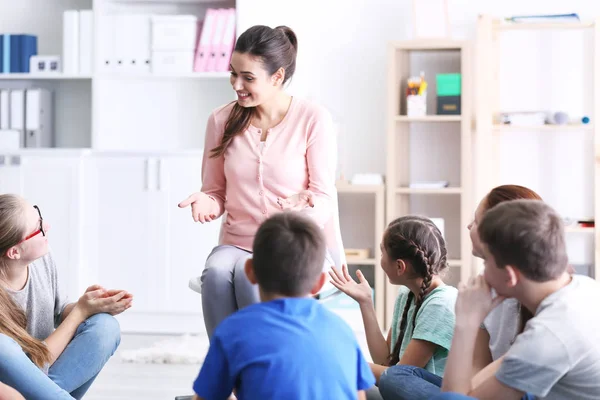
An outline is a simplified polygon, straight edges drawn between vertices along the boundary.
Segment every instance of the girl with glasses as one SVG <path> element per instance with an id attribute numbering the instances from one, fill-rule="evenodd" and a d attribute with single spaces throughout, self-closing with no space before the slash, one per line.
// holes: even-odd
<path id="1" fill-rule="evenodd" d="M 132 295 L 123 290 L 107 290 L 98 285 L 90 286 L 76 303 L 68 303 L 66 298 L 60 290 L 57 269 L 49 249 L 47 234 L 50 227 L 43 218 L 39 207 L 31 205 L 19 196 L 6 194 L 0 196 L 0 381 L 15 389 L 28 399 L 81 399 L 100 371 L 119 345 L 120 339 L 120 327 L 114 316 L 131 307 Z"/>

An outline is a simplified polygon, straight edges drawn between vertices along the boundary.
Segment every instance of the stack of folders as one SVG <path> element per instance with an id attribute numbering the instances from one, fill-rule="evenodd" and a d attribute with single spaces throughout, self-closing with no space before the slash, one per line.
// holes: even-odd
<path id="1" fill-rule="evenodd" d="M 208 9 L 206 13 L 198 40 L 198 44 L 196 49 L 194 63 L 194 72 L 211 72 L 209 71 L 223 72 L 228 71 L 232 52 L 234 47 L 236 36 L 235 28 L 236 24 L 236 12 L 234 8 L 228 9 Z"/>
<path id="2" fill-rule="evenodd" d="M 229 63 L 235 40 L 236 11 L 232 8 L 227 9 L 208 9 L 203 20 L 193 15 L 101 15 L 98 19 L 98 70 L 103 72 L 120 73 L 188 74 L 194 72 L 211 72 L 228 71 Z"/>
<path id="3" fill-rule="evenodd" d="M 29 60 L 31 56 L 37 55 L 37 36 L 25 34 L 0 34 L 0 73 L 30 73 L 30 64 Z"/>
<path id="4" fill-rule="evenodd" d="M 63 47 L 62 58 L 63 73 L 70 74 L 90 75 L 92 73 L 93 45 L 93 25 L 94 19 L 92 10 L 68 10 L 63 12 Z"/>
<path id="5" fill-rule="evenodd" d="M 45 147 L 53 147 L 54 142 L 53 127 L 53 93 L 45 89 L 33 88 L 29 89 L 0 90 L 0 149 L 36 148 Z"/>

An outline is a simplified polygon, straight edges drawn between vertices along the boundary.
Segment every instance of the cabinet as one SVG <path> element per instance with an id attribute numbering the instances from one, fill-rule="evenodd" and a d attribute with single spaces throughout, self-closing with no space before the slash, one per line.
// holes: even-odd
<path id="1" fill-rule="evenodd" d="M 153 154 L 149 155 L 121 154 L 91 154 L 87 159 L 85 196 L 86 220 L 90 234 L 86 240 L 90 262 L 87 277 L 90 283 L 97 282 L 107 287 L 126 289 L 134 294 L 135 307 L 119 317 L 124 329 L 167 332 L 182 331 L 195 331 L 203 329 L 202 325 L 200 296 L 187 288 L 190 277 L 200 275 L 206 258 L 211 250 L 218 242 L 220 224 L 218 220 L 204 225 L 193 222 L 189 209 L 179 209 L 176 204 L 200 186 L 201 154 L 183 155 Z"/>

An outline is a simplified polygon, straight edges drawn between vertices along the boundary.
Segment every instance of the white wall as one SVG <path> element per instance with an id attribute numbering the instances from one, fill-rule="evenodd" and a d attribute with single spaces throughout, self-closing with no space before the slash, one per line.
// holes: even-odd
<path id="1" fill-rule="evenodd" d="M 388 41 L 412 39 L 412 0 L 382 0 L 307 0 L 287 1 L 284 8 L 278 0 L 238 0 L 241 18 L 239 27 L 246 28 L 254 24 L 278 25 L 287 24 L 297 32 L 299 39 L 299 55 L 297 71 L 289 91 L 321 103 L 330 109 L 341 128 L 340 163 L 346 178 L 357 172 L 385 173 L 386 48 Z M 592 106 L 591 79 L 592 50 L 590 36 L 580 32 L 542 33 L 507 33 L 501 42 L 500 85 L 500 109 L 505 110 L 563 110 L 574 116 L 590 114 Z M 502 141 L 501 178 L 503 183 L 517 183 L 529 186 L 536 190 L 565 216 L 579 218 L 593 215 L 591 133 L 530 133 L 508 133 Z M 592 19 L 600 15 L 600 1 L 520 0 L 449 0 L 449 11 L 453 38 L 475 41 L 477 15 L 488 14 L 501 17 L 527 14 L 578 13 L 582 19 Z M 571 235 L 569 239 L 573 262 L 591 262 L 591 235 Z M 425 156 L 411 163 L 411 172 L 428 170 L 427 164 L 432 161 Z M 423 142 L 410 149 L 424 148 Z"/>
<path id="2" fill-rule="evenodd" d="M 314 99 L 328 107 L 342 127 L 346 140 L 342 154 L 348 174 L 359 172 L 385 173 L 385 158 L 380 156 L 385 149 L 386 46 L 388 41 L 412 39 L 412 0 L 406 0 L 298 0 L 288 0 L 283 4 L 277 0 L 237 0 L 240 13 L 240 28 L 246 28 L 255 24 L 277 25 L 287 24 L 297 32 L 299 39 L 299 56 L 296 74 L 290 88 L 291 92 Z M 577 12 L 583 18 L 592 18 L 600 15 L 600 2 L 579 0 L 568 1 L 568 5 L 559 0 L 506 0 L 501 2 L 493 0 L 449 0 L 449 10 L 453 38 L 474 40 L 477 17 L 481 13 L 502 16 L 529 14 Z M 572 60 L 564 60 L 556 50 L 552 55 L 551 66 L 570 65 Z M 519 57 L 525 54 L 531 54 L 531 48 L 524 46 L 512 65 L 520 66 Z M 545 45 L 544 50 L 553 48 Z"/>

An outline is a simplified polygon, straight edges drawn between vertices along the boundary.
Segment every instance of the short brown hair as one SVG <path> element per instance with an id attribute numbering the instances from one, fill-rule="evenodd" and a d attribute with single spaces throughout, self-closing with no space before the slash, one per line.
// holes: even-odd
<path id="1" fill-rule="evenodd" d="M 553 208 L 539 200 L 514 200 L 503 202 L 487 211 L 478 227 L 478 232 L 482 242 L 487 246 L 498 267 L 502 268 L 508 265 L 516 267 L 529 279 L 539 282 L 543 282 L 558 278 L 567 269 L 568 261 L 565 242 L 563 221 Z"/>
<path id="2" fill-rule="evenodd" d="M 269 218 L 261 224 L 254 239 L 253 250 L 253 264 L 255 275 L 259 285 L 263 291 L 291 297 L 303 296 L 309 294 L 323 270 L 326 253 L 326 243 L 322 230 L 309 218 L 297 212 L 282 212 Z"/>

